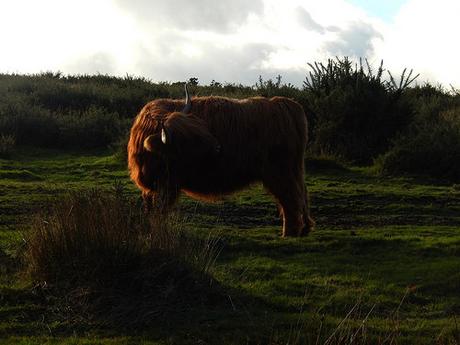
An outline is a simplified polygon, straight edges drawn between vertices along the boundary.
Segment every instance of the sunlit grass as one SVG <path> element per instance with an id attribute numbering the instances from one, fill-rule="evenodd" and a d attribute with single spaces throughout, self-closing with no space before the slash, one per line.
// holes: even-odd
<path id="1" fill-rule="evenodd" d="M 220 236 L 223 247 L 212 272 L 212 279 L 224 290 L 224 298 L 210 303 L 206 290 L 193 292 L 194 299 L 205 298 L 206 303 L 190 304 L 192 309 L 181 308 L 159 323 L 143 329 L 141 336 L 128 329 L 95 327 L 96 323 L 61 312 L 57 313 L 52 307 L 61 306 L 62 298 L 39 285 L 33 289 L 24 282 L 18 283 L 17 268 L 8 269 L 17 259 L 18 248 L 23 251 L 32 213 L 41 212 L 41 221 L 48 221 L 45 210 L 71 190 L 83 191 L 96 187 L 111 194 L 116 179 L 125 190 L 124 194 L 140 208 L 139 194 L 128 180 L 124 166 L 118 165 L 106 151 L 84 155 L 45 150 L 29 154 L 25 152 L 14 162 L 2 160 L 0 169 L 6 171 L 26 170 L 43 178 L 39 180 L 20 175 L 1 180 L 0 246 L 3 257 L 0 261 L 0 271 L 7 278 L 0 280 L 0 313 L 3 317 L 0 328 L 0 335 L 28 343 L 39 343 L 46 339 L 60 343 L 68 342 L 72 333 L 76 331 L 75 343 L 89 343 L 100 337 L 100 342 L 110 344 L 147 341 L 169 343 L 195 343 L 199 340 L 210 343 L 239 343 L 244 342 L 282 344 L 323 343 L 330 339 L 331 343 L 349 343 L 350 337 L 357 333 L 357 343 L 411 343 L 430 344 L 434 342 L 457 344 L 458 334 L 455 321 L 460 311 L 459 249 L 460 245 L 458 191 L 453 185 L 424 179 L 402 178 L 381 178 L 362 168 L 311 167 L 306 179 L 311 195 L 314 215 L 317 221 L 317 230 L 307 237 L 300 239 L 280 239 L 281 225 L 273 199 L 258 185 L 215 204 L 204 204 L 182 197 L 179 207 L 181 231 L 204 239 L 210 233 Z M 115 207 L 96 211 L 110 214 Z M 48 326 L 52 335 L 57 334 L 65 338 L 52 340 Z M 66 269 L 60 280 L 66 281 L 69 276 Z M 31 281 L 49 281 L 36 275 Z M 76 298 L 65 289 L 64 297 Z M 89 262 L 108 261 L 92 257 Z M 68 210 L 70 205 L 63 202 L 61 207 Z M 124 236 L 116 231 L 112 235 Z"/>

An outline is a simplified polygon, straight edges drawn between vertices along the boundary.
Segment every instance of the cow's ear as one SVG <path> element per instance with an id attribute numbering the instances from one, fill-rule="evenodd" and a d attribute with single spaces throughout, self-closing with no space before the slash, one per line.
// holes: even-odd
<path id="1" fill-rule="evenodd" d="M 170 142 L 169 137 L 167 134 L 167 129 L 163 130 L 162 128 L 159 133 L 153 134 L 146 137 L 143 142 L 143 146 L 146 151 L 151 152 L 158 152 L 156 153 L 162 152 L 162 149 L 166 147 L 169 143 Z"/>
<path id="2" fill-rule="evenodd" d="M 149 135 L 145 140 L 144 138 L 143 146 L 146 151 L 151 152 L 153 151 L 154 145 L 153 143 L 155 138 L 154 139 L 154 135 Z"/>

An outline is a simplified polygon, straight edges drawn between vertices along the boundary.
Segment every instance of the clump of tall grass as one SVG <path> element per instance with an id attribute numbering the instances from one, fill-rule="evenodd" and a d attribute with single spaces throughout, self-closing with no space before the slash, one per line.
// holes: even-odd
<path id="1" fill-rule="evenodd" d="M 15 147 L 16 143 L 16 140 L 14 136 L 10 134 L 0 134 L 0 158 L 8 158 L 11 156 L 12 152 Z"/>
<path id="2" fill-rule="evenodd" d="M 204 302 L 213 295 L 211 288 L 212 279 L 209 274 L 218 252 L 217 241 L 209 238 L 200 238 L 187 233 L 174 217 L 146 217 L 135 202 L 130 200 L 121 192 L 105 193 L 97 190 L 78 193 L 73 193 L 57 201 L 48 212 L 36 215 L 26 239 L 26 246 L 23 254 L 25 275 L 38 286 L 45 287 L 46 292 L 57 301 L 57 308 L 65 318 L 86 316 L 111 323 L 121 322 L 125 325 L 141 326 L 155 321 L 157 315 L 166 314 L 173 309 L 181 309 L 183 305 Z"/>

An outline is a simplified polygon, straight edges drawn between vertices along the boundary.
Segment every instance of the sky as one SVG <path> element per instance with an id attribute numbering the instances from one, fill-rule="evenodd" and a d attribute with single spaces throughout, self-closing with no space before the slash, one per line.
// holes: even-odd
<path id="1" fill-rule="evenodd" d="M 382 0 L 378 1 L 374 0 L 348 0 L 349 3 L 358 7 L 364 10 L 371 16 L 373 16 L 390 23 L 392 19 L 398 12 L 402 5 L 408 1 L 402 0 Z"/>
<path id="2" fill-rule="evenodd" d="M 429 82 L 460 88 L 460 46 L 457 42 L 460 31 L 460 0 L 321 0 L 65 0 L 0 0 L 0 73 L 37 73 L 49 71 L 71 74 L 98 74 L 142 76 L 154 81 L 184 81 L 192 77 L 197 77 L 202 85 L 213 81 L 254 85 L 260 75 L 265 79 L 281 75 L 284 81 L 300 86 L 309 70 L 307 63 L 326 61 L 337 56 L 348 56 L 354 59 L 366 58 L 377 68 L 383 58 L 384 66 L 396 76 L 406 67 L 421 75 L 417 83 Z"/>

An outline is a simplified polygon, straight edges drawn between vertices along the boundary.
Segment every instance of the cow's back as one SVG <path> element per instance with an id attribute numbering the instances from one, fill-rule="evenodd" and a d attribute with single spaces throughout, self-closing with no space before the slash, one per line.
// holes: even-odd
<path id="1" fill-rule="evenodd" d="M 192 114 L 203 119 L 207 124 L 209 130 L 216 138 L 221 146 L 221 151 L 218 157 L 198 168 L 202 170 L 196 174 L 202 177 L 191 181 L 192 189 L 201 190 L 206 193 L 218 189 L 217 193 L 224 194 L 236 189 L 242 188 L 249 183 L 262 179 L 264 173 L 268 170 L 273 169 L 273 165 L 288 164 L 293 160 L 300 160 L 299 156 L 303 156 L 307 138 L 307 125 L 305 115 L 301 106 L 296 102 L 284 97 L 275 97 L 270 99 L 259 97 L 238 100 L 221 97 L 201 97 L 192 100 Z"/>

